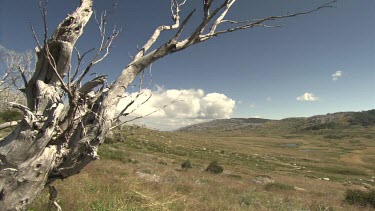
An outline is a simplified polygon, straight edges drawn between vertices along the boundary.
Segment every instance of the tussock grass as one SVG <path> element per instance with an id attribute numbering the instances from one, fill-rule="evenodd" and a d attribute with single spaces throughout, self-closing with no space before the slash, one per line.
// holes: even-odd
<path id="1" fill-rule="evenodd" d="M 368 191 L 356 190 L 352 190 L 350 189 L 346 191 L 345 196 L 344 202 L 349 203 L 347 204 L 355 205 L 361 207 L 367 207 L 367 206 L 371 207 L 375 209 L 375 190 Z"/>
<path id="2" fill-rule="evenodd" d="M 291 185 L 278 182 L 274 182 L 276 183 L 269 183 L 264 186 L 264 189 L 268 191 L 290 191 L 294 190 L 294 186 Z"/>
<path id="3" fill-rule="evenodd" d="M 348 210 L 361 210 L 365 208 L 343 202 L 347 188 L 362 188 L 362 182 L 371 178 L 375 173 L 371 155 L 375 155 L 375 141 L 363 138 L 362 132 L 375 135 L 375 129 L 369 128 L 365 131 L 346 133 L 350 139 L 325 139 L 323 134 L 301 134 L 288 136 L 275 134 L 270 134 L 266 130 L 262 135 L 250 133 L 220 133 L 200 134 L 159 132 L 140 128 L 135 131 L 125 131 L 110 142 L 103 144 L 99 150 L 101 159 L 90 164 L 80 174 L 62 181 L 58 181 L 54 184 L 59 192 L 58 201 L 64 210 Z M 226 170 L 221 174 L 212 174 L 205 172 L 209 161 L 217 160 Z M 32 206 L 31 210 L 47 210 L 48 194 L 46 190 Z M 275 184 L 257 185 L 251 181 L 257 175 L 269 175 L 275 180 Z M 188 159 L 194 167 L 186 171 L 181 171 L 181 164 Z M 139 172 L 159 179 L 149 181 L 147 177 L 140 177 Z M 298 147 L 284 147 L 289 143 L 299 143 Z M 294 190 L 293 185 L 307 190 L 302 193 L 298 190 Z M 331 177 L 330 181 L 318 180 L 323 177 Z M 358 142 L 349 142 L 354 139 L 360 141 L 362 147 L 358 147 Z M 357 164 L 352 155 L 362 163 Z M 300 149 L 313 149 L 306 152 Z"/>

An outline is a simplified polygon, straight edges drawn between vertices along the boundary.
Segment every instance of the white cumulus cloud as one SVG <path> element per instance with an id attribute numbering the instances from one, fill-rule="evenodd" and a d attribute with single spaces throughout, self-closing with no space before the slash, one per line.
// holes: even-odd
<path id="1" fill-rule="evenodd" d="M 296 98 L 298 101 L 315 101 L 319 100 L 319 97 L 316 96 L 312 93 L 304 93 L 304 94 Z"/>
<path id="2" fill-rule="evenodd" d="M 183 126 L 213 119 L 230 118 L 231 115 L 235 107 L 235 100 L 232 99 L 221 93 L 206 93 L 200 89 L 179 90 L 175 89 L 166 90 L 160 88 L 156 91 L 152 91 L 148 89 L 143 90 L 141 94 L 137 99 L 127 110 L 127 112 L 134 111 L 125 119 L 130 119 L 137 116 L 144 116 L 153 113 L 147 117 L 143 118 L 135 123 L 140 123 L 145 124 L 148 126 L 160 129 L 174 129 Z M 134 99 L 135 99 L 138 93 L 128 93 L 126 98 L 122 99 L 117 107 L 117 111 L 119 112 Z"/>
<path id="3" fill-rule="evenodd" d="M 333 74 L 330 76 L 332 76 L 332 80 L 335 81 L 339 79 L 341 76 L 342 78 L 343 72 L 339 70 L 337 71 Z"/>
<path id="4" fill-rule="evenodd" d="M 227 97 L 226 95 L 218 93 L 209 93 L 203 97 L 200 103 L 201 104 L 200 111 L 201 109 L 200 117 L 212 119 L 223 118 L 229 118 L 233 111 L 235 105 L 235 101 Z"/>

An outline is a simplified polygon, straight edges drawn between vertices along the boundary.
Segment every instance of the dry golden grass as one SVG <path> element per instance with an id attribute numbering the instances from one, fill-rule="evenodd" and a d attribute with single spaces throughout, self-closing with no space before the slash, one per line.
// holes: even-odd
<path id="1" fill-rule="evenodd" d="M 375 154 L 375 142 L 371 139 L 354 137 L 346 139 L 333 140 L 317 135 L 302 135 L 295 137 L 259 136 L 255 134 L 239 134 L 233 133 L 213 134 L 169 133 L 139 129 L 135 132 L 123 132 L 125 142 L 114 141 L 103 145 L 99 152 L 103 159 L 91 163 L 79 175 L 54 183 L 59 192 L 59 203 L 64 210 L 256 210 L 367 210 L 342 203 L 345 191 L 349 188 L 363 188 L 363 182 L 373 187 L 375 183 L 368 181 L 375 173 L 371 155 Z M 273 178 L 278 184 L 276 188 L 266 189 L 264 185 L 255 184 L 252 180 L 256 175 L 267 175 Z M 35 210 L 47 210 L 48 195 L 46 191 L 37 200 L 30 209 Z M 215 160 L 224 167 L 224 173 L 216 175 L 204 171 L 208 164 Z M 191 160 L 192 168 L 186 171 L 181 170 L 181 163 L 187 159 Z M 356 165 L 349 159 L 344 159 L 354 153 L 363 163 Z M 329 177 L 329 182 L 318 178 Z M 292 143 L 299 146 L 287 146 Z"/>

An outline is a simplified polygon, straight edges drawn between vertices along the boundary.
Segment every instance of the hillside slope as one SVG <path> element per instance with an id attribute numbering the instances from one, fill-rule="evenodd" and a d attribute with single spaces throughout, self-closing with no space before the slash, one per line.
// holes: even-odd
<path id="1" fill-rule="evenodd" d="M 178 129 L 175 131 L 184 132 L 207 131 L 219 131 L 223 132 L 228 131 L 260 131 L 267 129 L 293 132 L 310 131 L 325 129 L 341 129 L 353 126 L 359 126 L 364 127 L 371 126 L 375 126 L 375 109 L 359 112 L 341 112 L 330 114 L 320 115 L 304 118 L 303 117 L 297 118 L 288 118 L 280 120 L 274 120 L 254 118 L 241 118 L 223 119 L 211 120 L 213 121 L 188 126 Z"/>
<path id="2" fill-rule="evenodd" d="M 236 130 L 253 128 L 262 127 L 266 122 L 270 122 L 271 120 L 266 119 L 252 118 L 233 118 L 231 119 L 218 119 L 207 122 L 191 125 L 177 129 L 176 131 L 182 132 L 199 131 L 216 130 L 225 131 L 229 131 Z"/>

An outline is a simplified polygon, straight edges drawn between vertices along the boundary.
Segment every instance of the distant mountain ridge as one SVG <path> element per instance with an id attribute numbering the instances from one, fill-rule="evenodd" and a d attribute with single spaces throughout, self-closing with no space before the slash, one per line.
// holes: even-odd
<path id="1" fill-rule="evenodd" d="M 181 131 L 185 132 L 192 131 L 204 131 L 212 129 L 225 131 L 232 130 L 237 130 L 247 128 L 251 128 L 262 127 L 263 124 L 272 120 L 267 119 L 253 118 L 232 118 L 230 119 L 218 119 L 207 122 L 191 125 L 177 129 L 176 131 Z"/>
<path id="2" fill-rule="evenodd" d="M 177 129 L 176 131 L 184 132 L 205 131 L 222 131 L 249 130 L 276 127 L 281 130 L 298 131 L 318 130 L 325 129 L 343 128 L 357 125 L 365 127 L 370 126 L 375 126 L 375 109 L 366 111 L 358 112 L 341 112 L 323 115 L 318 115 L 310 117 L 297 117 L 287 118 L 280 120 L 275 120 L 256 118 L 242 118 L 220 119 L 213 120 L 208 122 L 191 125 Z"/>

